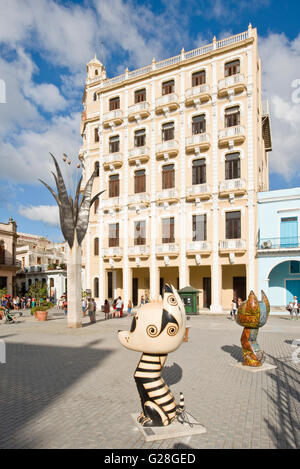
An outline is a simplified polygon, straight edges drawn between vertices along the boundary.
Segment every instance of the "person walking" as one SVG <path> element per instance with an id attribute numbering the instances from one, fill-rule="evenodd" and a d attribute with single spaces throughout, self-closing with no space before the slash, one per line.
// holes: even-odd
<path id="1" fill-rule="evenodd" d="M 297 296 L 294 296 L 293 298 L 293 302 L 291 314 L 291 319 L 293 319 L 293 315 L 295 312 L 295 318 L 297 321 L 298 317 L 298 311 L 299 313 L 298 305 Z"/>
<path id="2" fill-rule="evenodd" d="M 87 308 L 89 317 L 91 323 L 96 323 L 96 304 L 94 300 L 94 298 L 90 298 L 88 304 Z"/>
<path id="3" fill-rule="evenodd" d="M 143 294 L 141 297 L 141 303 L 140 304 L 141 306 L 145 304 L 145 299 Z"/>
<path id="4" fill-rule="evenodd" d="M 110 311 L 110 305 L 108 300 L 106 299 L 104 303 L 104 307 L 105 319 L 109 319 Z"/>
<path id="5" fill-rule="evenodd" d="M 237 304 L 235 299 L 232 300 L 230 315 L 230 318 L 233 320 L 235 320 L 236 316 L 237 308 Z"/>
<path id="6" fill-rule="evenodd" d="M 128 303 L 127 312 L 127 316 L 131 316 L 132 306 L 132 302 L 129 298 Z"/>
<path id="7" fill-rule="evenodd" d="M 116 303 L 116 313 L 117 317 L 121 317 L 121 312 L 123 303 L 121 297 L 119 296 Z"/>

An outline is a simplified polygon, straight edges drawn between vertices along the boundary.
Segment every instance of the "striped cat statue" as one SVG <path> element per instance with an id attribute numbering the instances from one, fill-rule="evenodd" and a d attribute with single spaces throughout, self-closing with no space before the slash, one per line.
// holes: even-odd
<path id="1" fill-rule="evenodd" d="M 138 422 L 143 426 L 166 426 L 173 422 L 178 415 L 182 413 L 184 408 L 184 398 L 181 392 L 180 397 L 180 404 L 176 405 L 175 398 L 161 375 L 163 367 L 169 353 L 174 351 L 180 346 L 184 339 L 186 328 L 186 317 L 184 305 L 175 288 L 171 285 L 165 284 L 163 303 L 149 303 L 142 306 L 133 318 L 130 331 L 118 331 L 119 342 L 125 347 L 132 350 L 142 352 L 142 355 L 134 375 L 142 406 L 142 412 L 138 418 Z"/>

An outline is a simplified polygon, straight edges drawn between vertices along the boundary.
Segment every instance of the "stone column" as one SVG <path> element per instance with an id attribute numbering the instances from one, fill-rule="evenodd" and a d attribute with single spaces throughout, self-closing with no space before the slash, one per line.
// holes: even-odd
<path id="1" fill-rule="evenodd" d="M 81 250 L 81 246 L 78 245 L 76 232 L 74 242 L 72 249 L 68 249 L 67 262 L 67 284 L 68 310 L 67 319 L 68 323 L 68 327 L 73 328 L 78 328 L 82 327 L 82 319 L 81 296 L 81 269 L 82 261 Z"/>

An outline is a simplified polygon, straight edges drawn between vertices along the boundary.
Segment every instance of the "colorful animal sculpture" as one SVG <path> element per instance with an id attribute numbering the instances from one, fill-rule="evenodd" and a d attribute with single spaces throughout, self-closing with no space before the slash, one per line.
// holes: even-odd
<path id="1" fill-rule="evenodd" d="M 142 355 L 134 375 L 142 406 L 142 412 L 137 420 L 143 426 L 165 426 L 171 424 L 184 409 L 184 399 L 181 393 L 180 398 L 180 404 L 176 405 L 175 398 L 161 375 L 168 353 L 175 351 L 183 342 L 186 329 L 186 317 L 184 305 L 175 288 L 171 285 L 165 284 L 163 302 L 157 303 L 150 303 L 143 305 L 133 318 L 130 331 L 118 331 L 118 338 L 121 344 L 125 347 L 132 350 L 142 352 Z"/>
<path id="2" fill-rule="evenodd" d="M 270 305 L 267 297 L 263 291 L 261 291 L 262 299 L 261 301 L 258 300 L 254 292 L 252 290 L 248 297 L 248 299 L 239 306 L 236 317 L 236 322 L 244 328 L 241 338 L 241 342 L 243 355 L 243 365 L 253 367 L 261 367 L 265 359 L 264 352 L 257 343 L 257 337 L 259 328 L 266 324 L 270 311 Z"/>

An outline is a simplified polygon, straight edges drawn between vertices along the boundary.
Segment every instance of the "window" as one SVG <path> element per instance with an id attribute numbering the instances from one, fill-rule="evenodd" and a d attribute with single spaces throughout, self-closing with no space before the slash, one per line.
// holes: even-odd
<path id="1" fill-rule="evenodd" d="M 99 198 L 97 198 L 94 203 L 94 214 L 98 214 L 97 213 L 99 206 Z"/>
<path id="2" fill-rule="evenodd" d="M 207 218 L 206 214 L 203 214 L 199 215 L 193 215 L 192 223 L 193 241 L 206 241 L 207 239 Z"/>
<path id="3" fill-rule="evenodd" d="M 162 125 L 162 141 L 174 140 L 174 122 L 170 122 Z"/>
<path id="4" fill-rule="evenodd" d="M 299 274 L 300 272 L 300 262 L 298 261 L 290 261 L 290 273 L 293 274 Z"/>
<path id="5" fill-rule="evenodd" d="M 118 134 L 117 136 L 109 137 L 109 153 L 114 153 L 119 152 L 120 146 L 120 142 Z"/>
<path id="6" fill-rule="evenodd" d="M 37 265 L 41 265 L 41 257 L 37 257 Z"/>
<path id="7" fill-rule="evenodd" d="M 135 103 L 139 103 L 145 101 L 146 101 L 146 89 L 143 89 L 135 91 Z"/>
<path id="8" fill-rule="evenodd" d="M 174 231 L 174 219 L 173 217 L 171 218 L 162 219 L 162 243 L 173 243 L 175 242 Z"/>
<path id="9" fill-rule="evenodd" d="M 118 197 L 119 195 L 119 188 L 120 190 L 119 183 L 119 175 L 117 174 L 113 175 L 112 174 L 109 178 L 109 197 Z"/>
<path id="10" fill-rule="evenodd" d="M 99 133 L 98 128 L 95 128 L 94 131 L 94 141 L 95 143 L 99 142 Z"/>
<path id="11" fill-rule="evenodd" d="M 1 240 L 0 243 L 0 264 L 5 264 L 5 244 L 3 240 Z"/>
<path id="12" fill-rule="evenodd" d="M 115 247 L 119 246 L 119 223 L 115 223 L 113 224 L 109 224 L 109 247 Z"/>
<path id="13" fill-rule="evenodd" d="M 169 80 L 171 81 L 164 82 L 162 85 L 162 95 L 165 95 L 170 94 L 174 92 L 174 80 Z"/>
<path id="14" fill-rule="evenodd" d="M 226 239 L 237 239 L 241 238 L 241 212 L 239 211 L 236 211 L 232 212 L 227 212 L 226 215 Z"/>
<path id="15" fill-rule="evenodd" d="M 96 68 L 95 70 L 95 76 L 99 75 L 98 74 L 98 70 Z"/>
<path id="16" fill-rule="evenodd" d="M 54 278 L 50 278 L 50 288 L 53 288 L 54 286 Z"/>
<path id="17" fill-rule="evenodd" d="M 143 221 L 140 221 L 134 222 L 134 244 L 137 245 L 145 245 L 146 243 L 146 223 L 143 219 Z"/>
<path id="18" fill-rule="evenodd" d="M 99 278 L 96 277 L 94 280 L 94 296 L 95 298 L 99 298 Z"/>
<path id="19" fill-rule="evenodd" d="M 100 162 L 96 161 L 94 167 L 95 177 L 99 177 L 99 163 Z"/>
<path id="20" fill-rule="evenodd" d="M 97 236 L 94 240 L 94 255 L 97 256 L 99 255 L 99 239 Z"/>
<path id="21" fill-rule="evenodd" d="M 146 133 L 145 129 L 140 129 L 142 130 L 135 131 L 134 138 L 134 146 L 137 147 L 141 147 L 145 146 L 146 142 Z"/>
<path id="22" fill-rule="evenodd" d="M 97 101 L 97 94 L 96 91 L 93 95 L 93 101 Z"/>
<path id="23" fill-rule="evenodd" d="M 167 165 L 163 166 L 162 171 L 162 189 L 166 189 L 173 188 L 175 185 L 175 175 L 174 164 L 169 164 L 171 165 Z"/>
<path id="24" fill-rule="evenodd" d="M 226 155 L 225 158 L 225 178 L 226 180 L 231 179 L 235 179 L 240 178 L 240 157 L 239 153 L 231 153 L 233 154 Z"/>
<path id="25" fill-rule="evenodd" d="M 203 115 L 194 116 L 192 119 L 192 133 L 193 135 L 203 133 L 207 132 L 206 131 L 206 123 L 205 114 L 201 114 Z"/>
<path id="26" fill-rule="evenodd" d="M 201 85 L 206 83 L 206 72 L 204 71 L 199 71 L 192 74 L 192 87 Z"/>
<path id="27" fill-rule="evenodd" d="M 240 124 L 240 110 L 239 106 L 235 106 L 233 107 L 227 108 L 225 111 L 225 127 L 229 127 L 236 126 Z"/>
<path id="28" fill-rule="evenodd" d="M 139 170 L 135 171 L 134 178 L 134 193 L 139 193 L 146 192 L 146 179 L 145 170 L 143 169 L 144 170 Z"/>
<path id="29" fill-rule="evenodd" d="M 231 76 L 236 74 L 240 73 L 240 61 L 238 60 L 236 60 L 225 64 L 225 77 Z"/>
<path id="30" fill-rule="evenodd" d="M 109 100 L 109 109 L 110 111 L 115 110 L 120 108 L 120 98 L 118 97 L 116 97 Z"/>
<path id="31" fill-rule="evenodd" d="M 193 185 L 202 184 L 206 183 L 206 163 L 204 158 L 196 160 L 193 161 L 192 172 L 192 183 Z"/>

